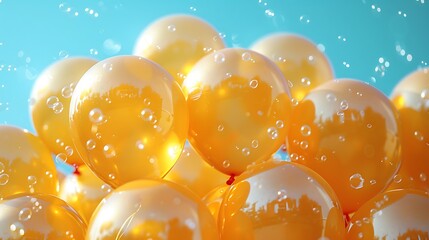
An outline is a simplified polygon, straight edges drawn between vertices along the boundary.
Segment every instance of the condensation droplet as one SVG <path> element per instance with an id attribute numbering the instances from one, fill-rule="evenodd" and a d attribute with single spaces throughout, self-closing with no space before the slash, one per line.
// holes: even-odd
<path id="1" fill-rule="evenodd" d="M 11 223 L 10 227 L 12 239 L 21 239 L 23 235 L 24 237 L 25 231 L 23 226 L 21 222 L 16 222 L 12 224 Z"/>
<path id="2" fill-rule="evenodd" d="M 273 139 L 273 140 L 278 138 L 278 132 L 276 128 L 272 127 L 271 127 L 267 129 L 268 136 L 272 139 Z"/>
<path id="3" fill-rule="evenodd" d="M 348 102 L 346 100 L 342 100 L 340 103 L 340 109 L 344 111 L 345 110 L 347 110 L 349 106 L 348 107 Z"/>
<path id="4" fill-rule="evenodd" d="M 251 145 L 253 148 L 258 148 L 259 144 L 258 140 L 252 140 Z"/>
<path id="5" fill-rule="evenodd" d="M 376 184 L 376 180 L 375 179 L 371 179 L 373 180 L 370 180 L 370 184 L 372 185 Z"/>
<path id="6" fill-rule="evenodd" d="M 358 234 L 358 238 L 361 239 L 362 239 L 364 235 L 363 236 L 363 232 L 359 232 Z"/>
<path id="7" fill-rule="evenodd" d="M 249 82 L 249 86 L 254 89 L 258 87 L 258 81 L 259 80 L 253 79 Z"/>
<path id="8" fill-rule="evenodd" d="M 222 63 L 225 62 L 226 58 L 225 60 L 225 55 L 222 53 L 215 53 L 214 56 L 214 62 L 218 63 Z"/>
<path id="9" fill-rule="evenodd" d="M 326 155 L 322 155 L 320 158 L 320 159 L 322 162 L 326 162 L 327 158 L 327 156 Z"/>
<path id="10" fill-rule="evenodd" d="M 96 146 L 96 142 L 94 140 L 90 139 L 88 141 L 87 139 L 86 146 L 87 150 L 91 150 L 95 149 Z"/>
<path id="11" fill-rule="evenodd" d="M 228 168 L 230 166 L 230 162 L 228 160 L 224 160 L 223 163 L 222 162 L 224 168 Z"/>
<path id="12" fill-rule="evenodd" d="M 104 116 L 102 112 L 99 108 L 96 108 L 92 109 L 89 113 L 89 119 L 92 123 L 97 124 L 102 123 L 104 119 Z"/>
<path id="13" fill-rule="evenodd" d="M 53 108 L 56 103 L 60 101 L 59 100 L 58 97 L 54 96 L 51 96 L 47 98 L 46 103 L 49 108 Z"/>
<path id="14" fill-rule="evenodd" d="M 111 180 L 115 180 L 116 178 L 116 176 L 112 173 L 111 172 L 108 176 L 109 179 Z"/>
<path id="15" fill-rule="evenodd" d="M 114 148 L 111 144 L 106 144 L 103 148 L 104 155 L 108 158 L 111 158 L 116 156 L 116 152 Z"/>
<path id="16" fill-rule="evenodd" d="M 242 150 L 242 154 L 245 156 L 249 156 L 250 154 L 250 149 L 248 148 L 243 148 Z"/>
<path id="17" fill-rule="evenodd" d="M 284 122 L 281 120 L 277 120 L 276 123 L 276 127 L 281 129 L 282 128 L 284 127 Z"/>
<path id="18" fill-rule="evenodd" d="M 32 216 L 32 211 L 28 208 L 25 208 L 21 209 L 19 213 L 18 218 L 21 221 L 25 221 L 29 220 Z"/>
<path id="19" fill-rule="evenodd" d="M 104 63 L 102 67 L 104 67 L 102 68 L 108 71 L 112 71 L 113 69 L 113 64 L 109 63 Z"/>
<path id="20" fill-rule="evenodd" d="M 101 190 L 105 192 L 106 193 L 110 193 L 112 190 L 111 186 L 107 184 L 103 184 L 102 186 L 101 184 Z"/>
<path id="21" fill-rule="evenodd" d="M 9 179 L 9 175 L 5 173 L 1 174 L 0 175 L 0 185 L 6 185 L 8 183 Z"/>
<path id="22" fill-rule="evenodd" d="M 345 137 L 342 135 L 339 136 L 339 141 L 341 142 L 345 142 Z"/>
<path id="23" fill-rule="evenodd" d="M 307 125 L 302 125 L 300 129 L 301 134 L 304 136 L 310 136 L 311 134 L 311 127 Z"/>
<path id="24" fill-rule="evenodd" d="M 64 153 L 60 153 L 56 155 L 55 160 L 55 161 L 60 162 L 65 162 L 63 163 L 67 162 L 67 158 L 68 159 L 66 154 Z"/>
<path id="25" fill-rule="evenodd" d="M 362 188 L 364 183 L 364 179 L 361 174 L 357 173 L 356 173 L 349 177 L 350 182 L 350 186 L 355 189 L 360 189 Z"/>

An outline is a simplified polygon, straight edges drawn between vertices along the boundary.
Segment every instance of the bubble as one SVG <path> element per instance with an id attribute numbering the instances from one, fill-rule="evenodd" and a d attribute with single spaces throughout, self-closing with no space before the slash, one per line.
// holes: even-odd
<path id="1" fill-rule="evenodd" d="M 376 180 L 375 179 L 371 179 L 373 180 L 370 180 L 370 184 L 372 185 L 376 184 Z"/>
<path id="2" fill-rule="evenodd" d="M 300 144 L 301 149 L 303 149 L 304 150 L 308 148 L 308 142 L 306 141 L 301 141 Z"/>
<path id="3" fill-rule="evenodd" d="M 92 109 L 89 113 L 89 119 L 92 123 L 97 124 L 102 123 L 104 119 L 104 118 L 103 114 L 101 110 L 97 108 Z"/>
<path id="4" fill-rule="evenodd" d="M 422 90 L 422 91 L 420 95 L 422 99 L 424 99 L 429 100 L 429 89 L 426 89 Z"/>
<path id="5" fill-rule="evenodd" d="M 406 57 L 407 61 L 411 62 L 413 58 L 414 57 L 410 54 L 406 54 L 408 55 Z"/>
<path id="6" fill-rule="evenodd" d="M 402 182 L 402 177 L 400 175 L 396 174 L 395 174 L 393 179 L 395 183 L 399 183 Z"/>
<path id="7" fill-rule="evenodd" d="M 104 155 L 108 158 L 111 158 L 116 156 L 116 152 L 114 148 L 111 144 L 106 144 L 103 148 Z"/>
<path id="8" fill-rule="evenodd" d="M 25 232 L 23 225 L 20 222 L 16 222 L 12 224 L 11 223 L 10 228 L 12 239 L 21 239 L 22 236 L 24 236 Z"/>
<path id="9" fill-rule="evenodd" d="M 297 99 L 293 98 L 291 98 L 292 107 L 293 106 L 297 106 L 299 103 Z"/>
<path id="10" fill-rule="evenodd" d="M 369 218 L 367 217 L 365 217 L 362 219 L 364 223 L 369 224 L 370 222 Z"/>
<path id="11" fill-rule="evenodd" d="M 64 107 L 62 103 L 63 102 L 58 102 L 54 103 L 54 104 L 52 108 L 55 114 L 59 114 L 63 111 Z"/>
<path id="12" fill-rule="evenodd" d="M 69 98 L 71 97 L 73 92 L 71 87 L 70 86 L 66 86 L 62 88 L 61 93 L 64 98 Z"/>
<path id="13" fill-rule="evenodd" d="M 228 160 L 224 160 L 222 164 L 224 168 L 228 168 L 230 166 L 230 162 Z"/>
<path id="14" fill-rule="evenodd" d="M 337 99 L 335 95 L 330 93 L 329 92 L 326 96 L 327 101 L 331 102 L 336 101 L 337 101 Z"/>
<path id="15" fill-rule="evenodd" d="M 243 148 L 242 150 L 242 154 L 245 156 L 249 156 L 250 154 L 250 149 L 248 148 Z"/>
<path id="16" fill-rule="evenodd" d="M 303 15 L 299 17 L 300 22 L 305 24 L 309 24 L 310 23 L 310 19 L 307 17 L 309 16 Z"/>
<path id="17" fill-rule="evenodd" d="M 359 232 L 358 234 L 358 238 L 361 239 L 362 239 L 364 235 L 363 236 L 363 232 Z"/>
<path id="18" fill-rule="evenodd" d="M 73 155 L 74 151 L 72 147 L 70 146 L 66 146 L 65 149 L 67 156 L 69 156 Z"/>
<path id="19" fill-rule="evenodd" d="M 342 135 L 339 136 L 339 141 L 341 142 L 345 142 L 345 137 Z"/>
<path id="20" fill-rule="evenodd" d="M 271 127 L 267 129 L 268 136 L 272 139 L 273 139 L 273 140 L 278 138 L 278 132 L 276 128 L 272 127 Z"/>
<path id="21" fill-rule="evenodd" d="M 419 176 L 420 180 L 423 182 L 427 181 L 427 177 L 425 173 L 420 173 Z"/>
<path id="22" fill-rule="evenodd" d="M 0 185 L 6 185 L 8 183 L 9 179 L 9 175 L 5 173 L 1 174 L 0 175 Z"/>
<path id="23" fill-rule="evenodd" d="M 326 155 L 322 155 L 320 158 L 321 161 L 324 162 L 327 160 L 327 156 Z"/>
<path id="24" fill-rule="evenodd" d="M 53 108 L 55 105 L 55 104 L 59 102 L 59 101 L 58 97 L 54 96 L 51 96 L 47 98 L 46 103 L 49 108 Z"/>
<path id="25" fill-rule="evenodd" d="M 287 191 L 283 189 L 282 189 L 278 191 L 277 192 L 277 199 L 279 202 L 287 199 L 288 195 L 287 197 Z"/>
<path id="26" fill-rule="evenodd" d="M 37 178 L 34 176 L 31 175 L 27 177 L 28 183 L 31 185 L 33 185 L 37 183 Z"/>
<path id="27" fill-rule="evenodd" d="M 189 10 L 193 12 L 197 11 L 197 8 L 196 8 L 192 6 L 188 9 L 191 9 Z"/>
<path id="28" fill-rule="evenodd" d="M 251 53 L 247 52 L 243 52 L 241 56 L 243 61 L 248 61 L 252 60 L 252 58 Z"/>
<path id="29" fill-rule="evenodd" d="M 95 149 L 96 146 L 96 142 L 94 140 L 90 139 L 88 141 L 87 139 L 86 146 L 87 150 L 91 150 Z"/>
<path id="30" fill-rule="evenodd" d="M 258 81 L 259 80 L 253 79 L 249 82 L 249 86 L 254 89 L 258 87 Z"/>
<path id="31" fill-rule="evenodd" d="M 151 123 L 154 124 L 158 121 L 157 120 L 152 110 L 148 108 L 146 108 L 141 111 L 140 115 L 143 120 Z"/>
<path id="32" fill-rule="evenodd" d="M 90 55 L 95 55 L 95 56 L 99 54 L 98 50 L 97 50 L 93 48 L 92 47 L 89 51 Z"/>
<path id="33" fill-rule="evenodd" d="M 60 50 L 62 51 L 59 51 L 58 56 L 62 59 L 68 58 L 69 56 L 68 52 L 64 50 Z"/>
<path id="34" fill-rule="evenodd" d="M 175 25 L 170 25 L 167 27 L 168 31 L 173 32 L 177 31 L 176 30 L 176 29 Z"/>
<path id="35" fill-rule="evenodd" d="M 25 208 L 21 209 L 19 213 L 18 218 L 21 221 L 25 221 L 29 220 L 32 216 L 32 211 L 28 208 Z"/>
<path id="36" fill-rule="evenodd" d="M 372 128 L 372 124 L 367 124 L 367 128 L 370 128 L 368 129 Z"/>
<path id="37" fill-rule="evenodd" d="M 103 64 L 102 68 L 108 71 L 112 71 L 113 69 L 113 64 L 109 63 L 103 63 Z"/>
<path id="38" fill-rule="evenodd" d="M 217 129 L 220 133 L 221 132 L 224 130 L 224 126 L 221 124 L 219 124 Z"/>
<path id="39" fill-rule="evenodd" d="M 55 156 L 55 161 L 60 162 L 65 162 L 63 163 L 67 162 L 67 155 L 64 153 L 60 153 Z"/>
<path id="40" fill-rule="evenodd" d="M 109 179 L 111 180 L 115 180 L 116 178 L 116 176 L 112 173 L 111 172 L 108 176 Z"/>
<path id="41" fill-rule="evenodd" d="M 258 140 L 252 140 L 251 144 L 252 148 L 258 148 L 259 144 Z"/>
<path id="42" fill-rule="evenodd" d="M 137 149 L 142 150 L 144 149 L 144 143 L 140 140 L 139 139 L 136 143 L 136 145 Z"/>
<path id="43" fill-rule="evenodd" d="M 424 136 L 418 131 L 415 131 L 414 134 L 415 138 L 419 141 L 423 141 L 424 140 Z"/>
<path id="44" fill-rule="evenodd" d="M 311 82 L 309 78 L 308 77 L 304 77 L 302 78 L 301 79 L 301 84 L 305 86 L 310 86 L 311 84 Z"/>
<path id="45" fill-rule="evenodd" d="M 350 64 L 345 61 L 343 61 L 343 65 L 347 68 L 350 68 Z"/>
<path id="46" fill-rule="evenodd" d="M 111 192 L 112 190 L 111 186 L 107 184 L 103 184 L 102 186 L 101 184 L 101 190 L 107 194 Z"/>
<path id="47" fill-rule="evenodd" d="M 311 134 L 311 127 L 307 125 L 302 125 L 300 129 L 301 134 L 306 137 L 306 136 L 310 136 Z"/>
<path id="48" fill-rule="evenodd" d="M 5 169 L 5 165 L 1 162 L 0 163 L 0 174 L 4 173 Z"/>
<path id="49" fill-rule="evenodd" d="M 214 56 L 214 62 L 219 63 L 224 63 L 226 59 L 225 60 L 225 55 L 222 53 L 215 53 Z"/>
<path id="50" fill-rule="evenodd" d="M 112 55 L 119 53 L 121 51 L 122 45 L 114 40 L 112 39 L 106 39 L 103 43 L 103 47 L 104 49 L 107 54 Z"/>
<path id="51" fill-rule="evenodd" d="M 282 128 L 284 127 L 284 122 L 281 120 L 277 120 L 276 123 L 276 127 L 281 129 Z"/>
<path id="52" fill-rule="evenodd" d="M 348 107 L 348 102 L 346 100 L 342 100 L 340 103 L 340 109 L 344 111 L 348 109 L 349 105 Z"/>
<path id="53" fill-rule="evenodd" d="M 350 182 L 350 186 L 355 189 L 360 189 L 362 188 L 364 183 L 364 179 L 361 174 L 357 173 L 356 173 L 349 177 Z"/>

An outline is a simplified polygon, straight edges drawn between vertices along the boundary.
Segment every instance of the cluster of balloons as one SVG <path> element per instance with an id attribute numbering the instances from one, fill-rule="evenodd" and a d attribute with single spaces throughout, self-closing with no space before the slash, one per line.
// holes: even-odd
<path id="1" fill-rule="evenodd" d="M 390 99 L 373 87 L 361 81 L 350 79 L 336 79 L 327 57 L 308 39 L 294 34 L 276 33 L 262 38 L 249 48 L 227 48 L 216 30 L 202 19 L 185 15 L 174 15 L 159 19 L 146 28 L 137 41 L 133 55 L 117 56 L 99 61 L 80 57 L 70 58 L 53 63 L 39 77 L 34 86 L 30 103 L 30 111 L 37 136 L 14 126 L 0 125 L 0 239 L 329 239 L 429 239 L 429 68 L 417 70 L 404 78 L 395 88 Z M 74 166 L 74 173 L 66 176 L 56 170 L 51 153 L 55 159 Z M 289 158 L 280 160 L 272 156 L 278 151 L 287 151 Z"/>

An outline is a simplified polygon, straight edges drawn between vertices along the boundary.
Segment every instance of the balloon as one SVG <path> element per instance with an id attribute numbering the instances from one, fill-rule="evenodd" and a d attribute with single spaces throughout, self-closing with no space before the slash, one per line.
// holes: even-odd
<path id="1" fill-rule="evenodd" d="M 228 177 L 215 169 L 211 166 L 205 161 L 201 157 L 190 145 L 185 145 L 184 149 L 177 162 L 170 172 L 163 178 L 168 180 L 187 187 L 195 193 L 202 198 L 211 190 L 216 187 L 220 185 L 224 185 Z"/>
<path id="2" fill-rule="evenodd" d="M 37 137 L 26 130 L 12 126 L 4 125 L 0 125 L 0 200 L 11 195 L 21 193 L 43 193 L 56 195 L 58 192 L 58 183 L 57 174 L 54 162 L 49 151 L 44 143 Z"/>
<path id="3" fill-rule="evenodd" d="M 75 88 L 70 105 L 70 122 L 73 140 L 79 153 L 85 162 L 97 176 L 114 188 L 129 181 L 144 178 L 161 178 L 171 169 L 182 151 L 188 133 L 188 112 L 186 102 L 180 88 L 170 75 L 158 65 L 141 57 L 131 56 L 117 56 L 99 62 L 86 72 Z"/>
<path id="4" fill-rule="evenodd" d="M 217 50 L 223 49 L 225 45 L 218 33 L 211 25 L 201 19 L 194 16 L 184 15 L 172 15 L 160 19 L 149 25 L 140 35 L 135 46 L 134 54 L 147 58 L 156 62 L 165 68 L 175 79 L 180 85 L 197 61 L 203 57 Z"/>
<path id="5" fill-rule="evenodd" d="M 81 217 L 68 205 L 62 200 L 51 195 L 43 194 L 19 194 L 0 201 L 0 239 L 75 239 L 77 240 L 84 239 L 86 232 L 86 225 Z"/>
<path id="6" fill-rule="evenodd" d="M 422 191 L 408 189 L 406 190 L 396 190 L 388 191 L 378 195 L 366 203 L 355 213 L 351 219 L 351 224 L 348 226 L 346 239 L 400 239 L 429 239 L 429 194 Z"/>
<path id="7" fill-rule="evenodd" d="M 54 63 L 45 69 L 34 84 L 30 100 L 30 111 L 34 127 L 38 135 L 45 143 L 51 152 L 58 156 L 57 158 L 62 160 L 72 165 L 79 165 L 84 164 L 75 149 L 70 135 L 68 118 L 69 116 L 69 106 L 71 97 L 75 86 L 85 72 L 97 62 L 87 58 L 69 58 Z"/>
<path id="8" fill-rule="evenodd" d="M 398 114 L 387 97 L 373 87 L 357 80 L 342 79 L 326 83 L 311 91 L 292 111 L 291 126 L 287 139 L 288 150 L 292 161 L 298 163 L 306 165 L 318 173 L 332 186 L 340 200 L 343 209 L 346 214 L 356 211 L 361 205 L 386 188 L 399 168 L 400 164 L 399 152 L 400 152 L 398 125 Z"/>
<path id="9" fill-rule="evenodd" d="M 287 84 L 280 71 L 274 63 L 262 55 L 250 50 L 232 48 L 218 51 L 203 58 L 196 64 L 183 83 L 183 91 L 187 99 L 190 119 L 190 133 L 188 138 L 193 147 L 201 154 L 208 163 L 223 173 L 233 176 L 238 176 L 244 171 L 248 165 L 268 159 L 283 143 L 289 125 L 290 103 L 290 94 Z"/>
<path id="10" fill-rule="evenodd" d="M 215 188 L 204 196 L 202 200 L 207 206 L 209 210 L 214 218 L 217 223 L 218 221 L 219 209 L 220 209 L 222 202 L 224 198 L 225 194 L 229 188 L 229 186 L 224 186 L 222 185 Z"/>
<path id="11" fill-rule="evenodd" d="M 180 239 L 184 240 L 193 239 L 200 239 L 204 240 L 213 239 L 219 239 L 214 220 L 204 203 L 193 193 L 179 185 L 163 180 L 137 180 L 123 185 L 116 189 L 103 200 L 97 208 L 89 224 L 87 239 L 173 239 Z"/>
<path id="12" fill-rule="evenodd" d="M 402 164 L 399 172 L 395 177 L 390 187 L 391 189 L 412 188 L 423 189 L 429 191 L 429 99 L 429 68 L 425 68 L 416 71 L 405 77 L 394 89 L 391 95 L 391 99 L 396 108 L 398 109 L 401 129 L 401 146 Z"/>
<path id="13" fill-rule="evenodd" d="M 308 92 L 321 84 L 334 79 L 334 76 L 332 68 L 327 58 L 310 40 L 298 35 L 283 33 L 276 33 L 264 37 L 256 42 L 250 49 L 265 55 L 276 63 L 281 70 L 284 76 L 288 81 L 291 93 L 293 98 L 292 102 L 296 104 L 303 99 Z"/>
<path id="14" fill-rule="evenodd" d="M 107 194 L 111 192 L 112 188 L 101 180 L 87 167 L 87 166 L 83 165 L 78 168 L 78 173 L 69 175 L 61 182 L 59 195 L 61 199 L 62 199 L 72 206 L 88 223 L 95 209 L 101 201 Z"/>
<path id="15" fill-rule="evenodd" d="M 234 183 L 226 193 L 219 211 L 219 218 L 218 223 L 221 230 L 221 239 L 321 239 L 344 239 L 345 230 L 341 207 L 335 194 L 329 185 L 317 174 L 304 166 L 292 163 L 268 161 L 259 165 L 245 173 Z"/>

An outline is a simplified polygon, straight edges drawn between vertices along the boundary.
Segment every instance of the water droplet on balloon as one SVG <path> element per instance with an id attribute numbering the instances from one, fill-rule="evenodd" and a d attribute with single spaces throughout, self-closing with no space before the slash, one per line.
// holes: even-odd
<path id="1" fill-rule="evenodd" d="M 28 183 L 31 185 L 33 185 L 37 183 L 37 178 L 34 176 L 31 175 L 27 177 Z"/>
<path id="2" fill-rule="evenodd" d="M 395 174 L 393 179 L 395 183 L 399 183 L 402 182 L 402 177 L 400 175 L 396 174 Z"/>
<path id="3" fill-rule="evenodd" d="M 67 156 L 69 156 L 73 155 L 74 151 L 72 147 L 70 146 L 66 146 L 65 149 Z"/>
<path id="4" fill-rule="evenodd" d="M 91 150 L 95 149 L 96 145 L 96 142 L 94 140 L 90 139 L 86 142 L 86 146 L 87 150 Z"/>
<path id="5" fill-rule="evenodd" d="M 57 102 L 55 103 L 54 103 L 52 108 L 55 114 L 58 114 L 62 112 L 64 108 L 63 104 L 61 102 Z"/>
<path id="6" fill-rule="evenodd" d="M 248 52 L 244 52 L 242 55 L 242 60 L 244 61 L 248 61 L 252 60 L 252 57 L 250 53 Z"/>
<path id="7" fill-rule="evenodd" d="M 92 109 L 89 113 L 89 119 L 92 123 L 97 124 L 102 123 L 104 120 L 104 116 L 101 110 L 97 108 Z"/>
<path id="8" fill-rule="evenodd" d="M 104 154 L 107 158 L 111 158 L 116 156 L 116 152 L 114 148 L 111 144 L 106 144 L 103 148 Z"/>
<path id="9" fill-rule="evenodd" d="M 177 31 L 176 30 L 176 29 L 175 25 L 170 25 L 167 27 L 168 31 L 173 32 Z"/>
<path id="10" fill-rule="evenodd" d="M 427 177 L 425 173 L 420 173 L 419 177 L 421 181 L 425 182 L 426 180 L 427 182 Z"/>
<path id="11" fill-rule="evenodd" d="M 364 183 L 364 179 L 361 174 L 357 173 L 356 173 L 349 177 L 350 182 L 350 186 L 355 189 L 360 189 L 362 188 Z"/>
<path id="12" fill-rule="evenodd" d="M 245 156 L 249 156 L 250 154 L 250 149 L 248 148 L 243 148 L 242 150 L 242 154 Z"/>
<path id="13" fill-rule="evenodd" d="M 101 184 L 101 190 L 105 192 L 106 193 L 110 193 L 112 190 L 111 186 L 107 184 L 103 184 L 102 186 Z"/>
<path id="14" fill-rule="evenodd" d="M 311 84 L 311 82 L 309 78 L 308 77 L 304 77 L 302 78 L 301 79 L 301 84 L 305 86 L 310 86 Z"/>
<path id="15" fill-rule="evenodd" d="M 301 149 L 303 149 L 304 150 L 308 148 L 308 142 L 306 141 L 301 141 L 300 144 Z"/>
<path id="16" fill-rule="evenodd" d="M 56 103 L 60 101 L 59 100 L 58 97 L 54 96 L 49 96 L 51 97 L 47 98 L 46 103 L 49 108 L 53 108 Z"/>
<path id="17" fill-rule="evenodd" d="M 251 145 L 253 148 L 256 148 L 260 145 L 259 144 L 258 140 L 252 140 Z"/>
<path id="18" fill-rule="evenodd" d="M 71 87 L 70 86 L 66 86 L 62 88 L 61 93 L 64 98 L 70 98 L 72 95 L 73 91 Z"/>
<path id="19" fill-rule="evenodd" d="M 223 163 L 222 162 L 224 168 L 228 168 L 230 166 L 230 162 L 228 160 L 224 160 Z"/>
<path id="20" fill-rule="evenodd" d="M 341 142 L 345 142 L 345 137 L 342 135 L 339 136 L 339 141 Z"/>
<path id="21" fill-rule="evenodd" d="M 218 63 L 222 63 L 225 62 L 225 55 L 222 53 L 215 53 L 214 56 L 214 62 Z"/>
<path id="22" fill-rule="evenodd" d="M 221 124 L 219 124 L 217 129 L 220 133 L 221 132 L 224 130 L 224 126 Z"/>
<path id="23" fill-rule="evenodd" d="M 371 179 L 373 180 L 370 180 L 370 184 L 372 185 L 376 184 L 376 180 L 375 179 Z"/>
<path id="24" fill-rule="evenodd" d="M 144 145 L 142 141 L 140 140 L 139 139 L 136 143 L 136 147 L 140 150 L 143 150 L 144 149 Z"/>
<path id="25" fill-rule="evenodd" d="M 116 179 L 116 176 L 112 173 L 111 172 L 108 176 L 109 179 L 114 180 Z"/>
<path id="26" fill-rule="evenodd" d="M 60 153 L 56 155 L 55 160 L 55 161 L 60 162 L 65 162 L 63 163 L 67 162 L 67 155 L 64 153 Z"/>
<path id="27" fill-rule="evenodd" d="M 148 108 L 146 108 L 141 111 L 140 115 L 143 120 L 151 123 L 154 124 L 158 121 L 157 120 L 152 110 Z"/>
<path id="28" fill-rule="evenodd" d="M 342 100 L 340 103 L 340 109 L 344 111 L 345 110 L 347 110 L 349 106 L 348 107 L 348 102 L 346 100 Z"/>
<path id="29" fill-rule="evenodd" d="M 258 87 L 258 81 L 259 80 L 253 79 L 249 82 L 249 86 L 254 89 Z"/>
<path id="30" fill-rule="evenodd" d="M 5 173 L 1 174 L 0 175 L 0 185 L 6 185 L 8 183 L 9 179 L 9 175 Z"/>
<path id="31" fill-rule="evenodd" d="M 300 129 L 302 135 L 305 136 L 310 136 L 311 134 L 311 127 L 307 125 L 302 125 Z"/>
<path id="32" fill-rule="evenodd" d="M 414 135 L 418 141 L 423 141 L 424 140 L 424 136 L 418 131 L 416 131 L 415 130 Z"/>
<path id="33" fill-rule="evenodd" d="M 23 226 L 20 222 L 16 222 L 12 224 L 11 223 L 10 228 L 12 239 L 21 239 L 23 235 L 24 237 L 25 231 Z"/>
<path id="34" fill-rule="evenodd" d="M 28 208 L 25 208 L 21 209 L 19 213 L 18 218 L 21 221 L 25 221 L 29 220 L 32 216 L 32 211 Z"/>
<path id="35" fill-rule="evenodd" d="M 337 97 L 333 94 L 328 93 L 326 96 L 326 99 L 330 102 L 337 101 Z"/>
<path id="36" fill-rule="evenodd" d="M 4 173 L 5 169 L 5 165 L 1 162 L 0 163 L 0 174 Z"/>
<path id="37" fill-rule="evenodd" d="M 273 140 L 278 138 L 278 132 L 276 128 L 272 127 L 271 127 L 267 129 L 268 136 L 272 139 L 273 139 Z"/>
<path id="38" fill-rule="evenodd" d="M 287 191 L 283 189 L 282 189 L 278 191 L 277 192 L 277 200 L 280 202 L 287 199 L 288 195 L 287 197 Z"/>

